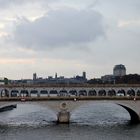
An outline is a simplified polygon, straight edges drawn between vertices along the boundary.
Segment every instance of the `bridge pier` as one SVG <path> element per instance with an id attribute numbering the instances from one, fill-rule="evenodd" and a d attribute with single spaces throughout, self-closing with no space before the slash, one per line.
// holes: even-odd
<path id="1" fill-rule="evenodd" d="M 57 122 L 60 123 L 69 123 L 70 121 L 70 112 L 66 111 L 60 111 L 57 115 Z"/>
<path id="2" fill-rule="evenodd" d="M 66 102 L 62 102 L 60 105 L 60 110 L 57 115 L 57 122 L 60 123 L 69 123 L 70 121 L 70 112 L 68 110 L 68 106 Z"/>

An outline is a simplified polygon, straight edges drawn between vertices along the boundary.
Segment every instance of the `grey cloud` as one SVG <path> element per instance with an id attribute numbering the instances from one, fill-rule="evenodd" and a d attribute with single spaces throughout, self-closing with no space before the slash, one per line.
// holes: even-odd
<path id="1" fill-rule="evenodd" d="M 140 5 L 140 0 L 99 0 L 98 4 L 96 8 L 102 13 L 103 13 L 103 15 L 107 17 L 111 17 L 115 19 L 117 18 L 118 19 L 131 19 L 129 18 L 134 19 L 139 18 L 140 8 L 139 9 Z"/>
<path id="2" fill-rule="evenodd" d="M 50 11 L 47 15 L 42 17 L 38 19 L 33 22 L 25 20 L 21 20 L 20 22 L 16 27 L 14 34 L 14 41 L 19 44 L 26 47 L 39 48 L 48 48 L 72 45 L 76 45 L 80 44 L 87 43 L 94 41 L 99 37 L 104 35 L 104 27 L 102 19 L 102 16 L 97 12 L 93 10 L 78 10 L 71 8 L 62 8 L 64 9 L 59 9 L 54 11 Z"/>
<path id="3" fill-rule="evenodd" d="M 12 5 L 19 5 L 20 3 L 20 5 L 28 1 L 26 0 L 0 0 L 0 8 L 4 8 L 8 7 Z"/>
<path id="4" fill-rule="evenodd" d="M 31 3 L 52 3 L 57 1 L 59 0 L 0 0 L 0 8 L 6 8 L 10 6 L 14 6 L 15 7 L 17 5 L 21 6 L 22 4 Z"/>

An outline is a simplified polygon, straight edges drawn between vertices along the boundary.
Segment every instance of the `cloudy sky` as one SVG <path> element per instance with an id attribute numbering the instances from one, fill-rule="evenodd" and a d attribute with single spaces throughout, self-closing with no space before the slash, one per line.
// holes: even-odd
<path id="1" fill-rule="evenodd" d="M 32 78 L 32 73 L 36 72 L 39 76 L 46 77 L 57 72 L 58 76 L 63 75 L 67 77 L 72 77 L 85 71 L 87 72 L 87 78 L 99 77 L 106 74 L 112 74 L 113 67 L 117 64 L 124 64 L 127 69 L 127 73 L 136 73 L 140 74 L 140 68 L 139 64 L 140 56 L 140 0 L 0 0 L 0 77 L 7 77 L 11 79 Z"/>

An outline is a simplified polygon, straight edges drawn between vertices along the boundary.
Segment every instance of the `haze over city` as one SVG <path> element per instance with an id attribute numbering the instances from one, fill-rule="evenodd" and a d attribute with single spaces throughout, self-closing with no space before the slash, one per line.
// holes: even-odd
<path id="1" fill-rule="evenodd" d="M 77 74 L 81 74 L 85 70 L 88 78 L 99 77 L 106 74 L 112 74 L 114 65 L 119 64 L 124 64 L 127 68 L 127 73 L 139 73 L 140 69 L 139 65 L 140 55 L 139 56 L 140 48 L 140 44 L 139 40 L 140 32 L 140 1 L 138 0 L 86 0 L 38 0 L 0 0 L 0 77 L 7 77 L 11 79 L 32 78 L 32 73 L 36 72 L 43 77 L 50 75 L 54 75 L 56 72 L 60 75 L 64 75 L 67 77 L 71 77 Z"/>

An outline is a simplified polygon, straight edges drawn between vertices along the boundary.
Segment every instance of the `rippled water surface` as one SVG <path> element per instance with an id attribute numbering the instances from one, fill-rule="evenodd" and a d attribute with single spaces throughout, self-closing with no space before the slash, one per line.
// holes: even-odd
<path id="1" fill-rule="evenodd" d="M 24 103 L 18 104 L 16 109 L 9 111 L 0 113 L 0 140 L 140 140 L 140 125 L 133 125 L 129 123 L 130 117 L 126 110 L 114 104 L 106 103 L 96 103 L 94 102 L 80 107 L 73 111 L 71 117 L 71 122 L 69 125 L 65 124 L 60 124 L 62 125 L 56 123 L 57 118 L 55 113 L 50 110 L 46 107 Z"/>

